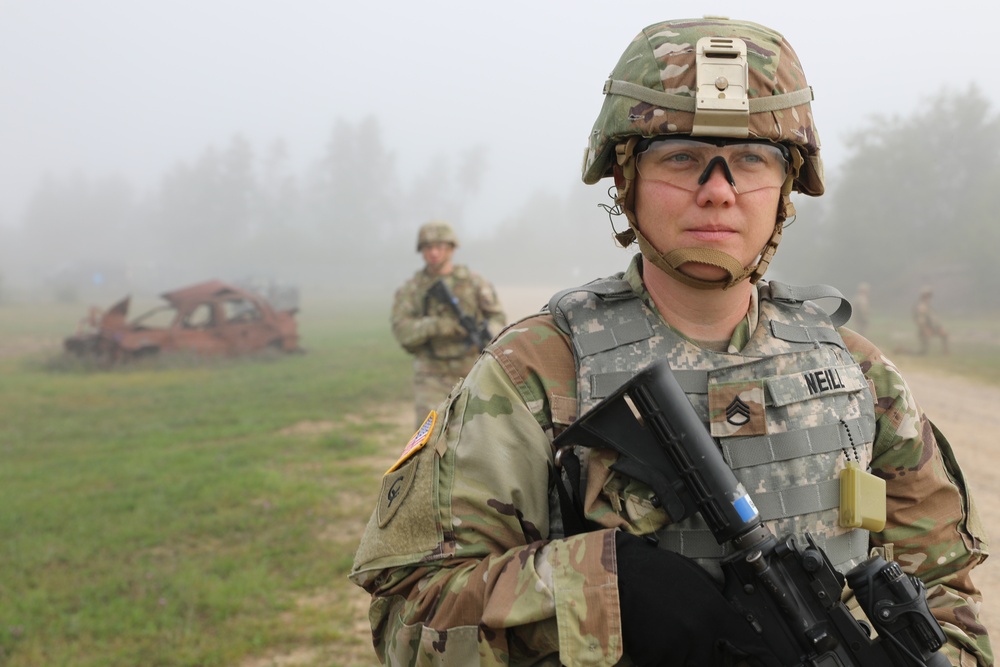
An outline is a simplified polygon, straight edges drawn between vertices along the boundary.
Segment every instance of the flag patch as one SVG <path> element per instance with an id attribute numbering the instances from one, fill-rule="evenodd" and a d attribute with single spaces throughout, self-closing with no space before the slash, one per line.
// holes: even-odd
<path id="1" fill-rule="evenodd" d="M 405 447 L 399 459 L 385 473 L 388 474 L 393 472 L 398 469 L 427 443 L 434 428 L 437 417 L 436 411 L 431 410 L 427 417 L 411 438 Z"/>

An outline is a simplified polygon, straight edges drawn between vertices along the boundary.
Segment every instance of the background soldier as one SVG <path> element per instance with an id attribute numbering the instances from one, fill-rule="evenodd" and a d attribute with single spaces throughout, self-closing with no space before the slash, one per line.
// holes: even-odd
<path id="1" fill-rule="evenodd" d="M 467 374 L 484 346 L 506 324 L 506 318 L 494 287 L 480 275 L 453 263 L 453 254 L 459 242 L 450 224 L 434 220 L 422 226 L 418 232 L 417 249 L 423 256 L 425 267 L 417 272 L 396 291 L 391 320 L 393 334 L 404 349 L 414 356 L 414 382 L 416 425 L 420 425 L 434 406 L 446 397 L 456 382 Z"/>
<path id="2" fill-rule="evenodd" d="M 918 354 L 922 355 L 929 352 L 932 338 L 937 337 L 941 339 L 943 353 L 948 354 L 949 350 L 949 340 L 948 333 L 938 319 L 930 304 L 934 291 L 928 286 L 924 286 L 921 291 L 913 310 L 913 315 L 917 330 L 919 345 Z"/>
<path id="3" fill-rule="evenodd" d="M 856 294 L 851 303 L 854 308 L 851 323 L 852 327 L 859 333 L 863 335 L 867 334 L 870 323 L 871 312 L 870 297 L 870 287 L 868 283 L 863 282 L 858 285 Z"/>
<path id="4" fill-rule="evenodd" d="M 773 658 L 809 646 L 825 652 L 825 627 L 808 621 L 809 638 L 763 640 L 733 598 L 768 586 L 731 585 L 727 598 L 717 585 L 726 553 L 701 514 L 682 518 L 675 504 L 638 479 L 650 466 L 625 466 L 612 448 L 552 447 L 556 436 L 638 374 L 667 361 L 695 411 L 775 535 L 812 536 L 834 567 L 845 573 L 878 552 L 924 583 L 948 642 L 937 657 L 961 666 L 993 664 L 989 636 L 977 617 L 982 599 L 969 574 L 987 555 L 984 533 L 951 446 L 922 412 L 896 367 L 870 341 L 844 327 L 841 309 L 830 315 L 812 302 L 820 296 L 841 297 L 834 288 L 802 288 L 761 279 L 781 239 L 784 221 L 794 213 L 790 192 L 821 196 L 825 182 L 809 87 L 797 56 L 782 35 L 756 23 L 709 18 L 668 21 L 644 28 L 626 49 L 604 86 L 605 101 L 591 133 L 582 175 L 586 184 L 614 178 L 616 210 L 625 214 L 629 227 L 616 236 L 623 246 L 638 241 L 639 250 L 624 272 L 557 293 L 546 311 L 512 324 L 488 346 L 431 429 L 415 434 L 383 478 L 375 510 L 356 553 L 352 579 L 372 594 L 370 617 L 376 651 L 384 664 L 616 665 L 804 664 L 805 660 Z M 743 561 L 766 566 L 759 550 Z M 875 491 L 858 498 L 859 485 Z"/>

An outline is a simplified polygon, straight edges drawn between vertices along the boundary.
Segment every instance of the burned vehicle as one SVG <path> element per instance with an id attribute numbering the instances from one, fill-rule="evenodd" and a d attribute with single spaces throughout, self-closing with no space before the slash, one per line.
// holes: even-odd
<path id="1" fill-rule="evenodd" d="M 161 294 L 166 303 L 130 321 L 127 317 L 131 296 L 126 297 L 105 311 L 93 308 L 80 324 L 76 333 L 64 340 L 64 350 L 81 357 L 92 357 L 111 363 L 119 362 L 167 351 L 187 351 L 208 355 L 234 355 L 270 349 L 292 352 L 300 352 L 295 314 L 298 308 L 279 310 L 274 308 L 260 295 L 220 281 L 212 280 Z"/>

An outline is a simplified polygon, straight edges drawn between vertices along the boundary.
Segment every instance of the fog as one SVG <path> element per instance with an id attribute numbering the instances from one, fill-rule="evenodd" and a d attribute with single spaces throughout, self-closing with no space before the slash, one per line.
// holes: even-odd
<path id="1" fill-rule="evenodd" d="M 456 257 L 503 285 L 567 285 L 623 269 L 630 252 L 613 247 L 605 185 L 583 186 L 579 174 L 585 140 L 602 102 L 601 86 L 623 49 L 641 28 L 658 20 L 716 14 L 757 21 L 783 32 L 796 49 L 811 84 L 830 190 L 822 199 L 803 201 L 774 263 L 774 275 L 796 282 L 831 279 L 850 292 L 860 280 L 874 281 L 876 296 L 910 298 L 923 282 L 942 282 L 957 295 L 995 277 L 981 271 L 1000 251 L 984 217 L 994 214 L 995 193 L 970 194 L 977 179 L 998 183 L 996 131 L 1000 92 L 992 53 L 999 9 L 965 0 L 949 4 L 947 13 L 914 12 L 912 2 L 839 2 L 834 10 L 799 2 L 631 2 L 562 1 L 333 3 L 319 0 L 174 0 L 0 1 L 0 299 L 112 299 L 126 292 L 157 293 L 191 281 L 258 274 L 337 295 L 387 299 L 393 286 L 420 266 L 414 245 L 417 226 L 432 217 L 451 220 L 464 240 Z M 970 141 L 961 182 L 929 173 L 931 187 L 913 189 L 916 153 L 906 156 L 903 146 L 931 144 L 939 131 L 946 139 L 936 156 L 963 139 Z M 894 153 L 872 171 L 862 148 Z M 958 234 L 986 234 L 971 245 L 940 243 Z M 975 109 L 981 113 L 954 128 L 943 122 Z M 897 137 L 899 143 L 865 144 L 882 135 Z M 868 249 L 850 252 L 845 238 Z"/>

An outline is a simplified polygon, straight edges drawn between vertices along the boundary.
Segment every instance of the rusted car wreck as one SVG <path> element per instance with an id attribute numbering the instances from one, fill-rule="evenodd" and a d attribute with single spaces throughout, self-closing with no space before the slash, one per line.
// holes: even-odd
<path id="1" fill-rule="evenodd" d="M 291 352 L 300 352 L 295 314 L 298 307 L 277 310 L 261 295 L 220 281 L 212 280 L 161 294 L 166 303 L 130 321 L 126 318 L 132 296 L 127 296 L 104 312 L 94 308 L 81 322 L 76 333 L 64 340 L 64 350 L 81 357 L 93 357 L 109 363 L 115 363 L 168 351 L 187 351 L 207 355 L 235 355 L 270 349 Z"/>

